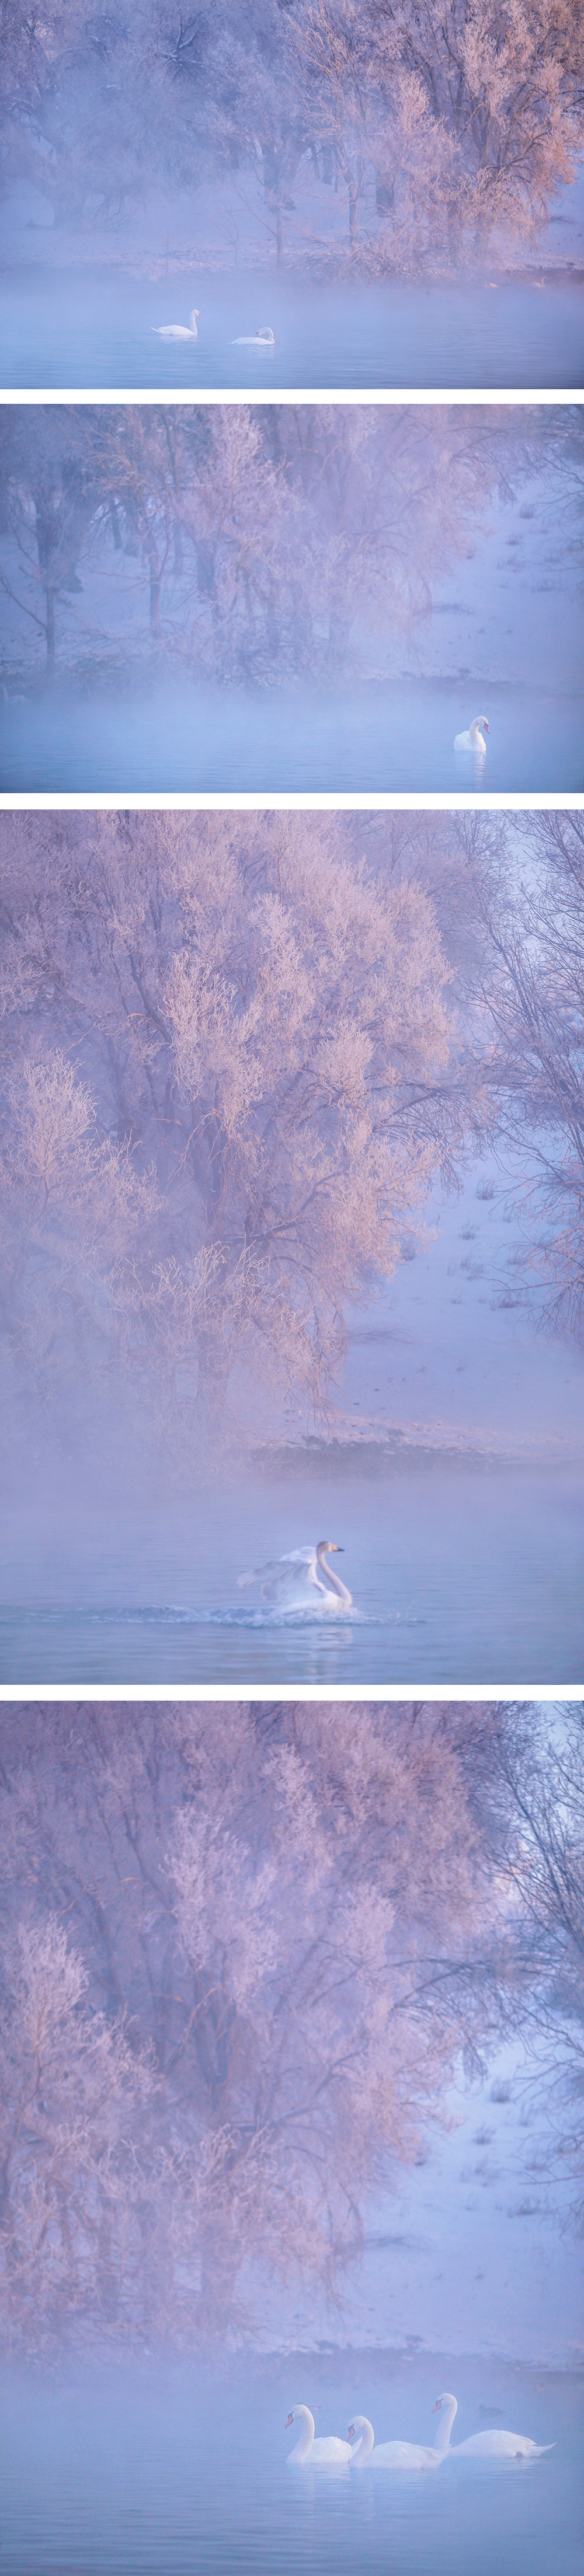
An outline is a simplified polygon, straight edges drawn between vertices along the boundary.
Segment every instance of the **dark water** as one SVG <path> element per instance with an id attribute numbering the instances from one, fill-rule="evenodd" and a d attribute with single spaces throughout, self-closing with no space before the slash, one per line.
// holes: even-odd
<path id="1" fill-rule="evenodd" d="M 406 1469 L 372 1478 L 330 1473 L 203 1495 L 199 1508 L 145 1519 L 138 1495 L 127 1519 L 63 1521 L 54 1513 L 26 1539 L 26 1526 L 7 1513 L 1 1544 L 0 1679 L 3 1683 L 243 1685 L 347 1687 L 396 1684 L 581 1685 L 584 1678 L 584 1483 L 576 1474 Z M 343 1574 L 353 1597 L 354 1613 L 280 1612 L 262 1603 L 260 1589 L 238 1591 L 238 1574 L 314 1539 L 324 1530 L 344 1545 Z"/>
<path id="2" fill-rule="evenodd" d="M 9 387 L 208 388 L 274 388 L 525 387 L 574 389 L 584 380 L 584 294 L 580 283 L 505 283 L 493 289 L 485 282 L 421 286 L 363 281 L 333 287 L 255 272 L 186 272 L 162 283 L 115 273 L 52 271 L 48 268 L 8 270 L 0 281 L 1 383 Z M 201 307 L 197 341 L 171 343 L 157 339 L 154 325 L 187 322 L 193 305 Z M 274 349 L 236 348 L 231 342 L 269 322 L 275 333 Z"/>
<path id="3" fill-rule="evenodd" d="M 0 707 L 0 786 L 4 792 L 287 793 L 499 792 L 580 791 L 584 785 L 584 704 L 579 696 L 498 684 L 489 688 L 468 677 L 462 681 L 340 683 L 335 693 L 308 684 L 261 695 L 166 682 L 153 695 L 68 699 L 59 689 L 27 706 Z M 469 726 L 484 696 L 491 729 L 486 760 L 453 752 L 454 733 Z"/>
<path id="4" fill-rule="evenodd" d="M 2 2391 L 0 2565 L 2 2576 L 159 2576 L 226 2576 L 235 2569 L 250 2575 L 366 2576 L 510 2576 L 580 2576 L 582 2485 L 578 2456 L 583 2393 L 560 2375 L 537 2388 L 532 2374 L 456 2364 L 464 2432 L 478 2428 L 478 2389 L 501 2405 L 504 2422 L 556 2443 L 555 2451 L 534 2464 L 457 2468 L 450 2462 L 423 2478 L 287 2471 L 285 2417 L 294 2402 L 310 2403 L 319 2430 L 344 2432 L 352 2411 L 369 2412 L 379 2434 L 425 2440 L 434 2394 L 445 2385 L 444 2363 L 418 2362 L 416 2377 L 378 2386 L 375 2358 L 342 2354 L 323 2376 L 317 2356 L 267 2363 L 262 2380 L 250 2370 L 246 2392 L 164 2373 L 144 2388 L 113 2373 L 111 2383 L 88 2389 L 77 2375 L 68 2388 L 12 2378 Z"/>

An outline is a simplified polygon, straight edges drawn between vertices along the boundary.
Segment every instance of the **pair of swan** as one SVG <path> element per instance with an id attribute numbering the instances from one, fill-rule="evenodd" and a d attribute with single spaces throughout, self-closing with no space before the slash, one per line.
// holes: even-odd
<path id="1" fill-rule="evenodd" d="M 487 719 L 483 716 L 475 718 L 469 728 L 458 734 L 454 739 L 454 751 L 473 751 L 481 757 L 486 757 L 486 744 L 484 738 L 484 733 L 489 734 L 489 725 Z"/>
<path id="2" fill-rule="evenodd" d="M 194 308 L 190 315 L 188 326 L 174 323 L 161 326 L 150 326 L 156 335 L 168 340 L 197 340 L 198 336 L 197 328 L 200 312 L 198 308 Z M 260 326 L 254 335 L 240 335 L 231 345 L 257 347 L 270 347 L 275 346 L 274 334 L 270 326 Z"/>
<path id="3" fill-rule="evenodd" d="M 189 325 L 174 324 L 161 326 L 150 326 L 157 335 L 169 340 L 197 340 L 198 336 L 197 326 L 200 313 L 198 308 L 194 308 L 189 317 Z"/>
<path id="4" fill-rule="evenodd" d="M 438 2469 L 446 2458 L 506 2459 L 539 2457 L 555 2445 L 538 2445 L 529 2437 L 506 2430 L 492 2430 L 478 2433 L 450 2449 L 450 2435 L 457 2409 L 457 2399 L 451 2392 L 442 2392 L 432 2411 L 442 2415 L 433 2444 L 420 2444 L 397 2440 L 376 2444 L 371 2420 L 356 2414 L 349 2426 L 347 2441 L 338 2436 L 315 2437 L 314 2417 L 306 2405 L 295 2405 L 287 2418 L 285 2430 L 298 2420 L 302 2426 L 299 2437 L 288 2457 L 288 2465 L 340 2466 L 417 2472 Z"/>
<path id="5" fill-rule="evenodd" d="M 291 1551 L 277 1560 L 246 1572 L 238 1578 L 238 1587 L 242 1588 L 255 1581 L 260 1581 L 262 1597 L 283 1607 L 315 1607 L 314 1593 L 326 1602 L 327 1608 L 338 1611 L 352 1607 L 352 1594 L 327 1561 L 330 1555 L 345 1552 L 335 1542 L 322 1540 L 314 1546 Z"/>

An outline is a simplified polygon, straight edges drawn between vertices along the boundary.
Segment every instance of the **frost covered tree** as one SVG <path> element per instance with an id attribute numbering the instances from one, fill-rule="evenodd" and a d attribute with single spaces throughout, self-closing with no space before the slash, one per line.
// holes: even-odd
<path id="1" fill-rule="evenodd" d="M 6 2186 L 0 2242 L 0 2291 L 7 2329 L 31 2347 L 65 2324 L 104 2326 L 190 2345 L 246 2322 L 277 2286 L 306 2286 L 340 2299 L 347 2266 L 359 2256 L 367 2205 L 423 2147 L 460 2049 L 474 2050 L 494 2015 L 480 2010 L 481 1958 L 500 1906 L 488 1771 L 499 1711 L 436 1707 L 214 1704 L 165 1704 L 43 1707 L 39 1702 L 0 1710 L 0 1816 L 4 1857 L 0 1912 L 7 2084 L 3 2139 Z"/>
<path id="2" fill-rule="evenodd" d="M 584 1315 L 584 833 L 581 815 L 558 812 L 522 819 L 521 833 L 509 822 L 498 862 L 482 884 L 480 898 L 488 945 L 483 971 L 483 992 L 490 1034 L 487 1074 L 493 1129 L 521 1163 L 523 1220 L 530 1266 L 543 1282 L 550 1321 L 582 1338 Z"/>
<path id="3" fill-rule="evenodd" d="M 2 981 L 4 1016 L 5 1329 L 18 1362 L 34 1366 L 39 1345 L 74 1370 L 77 1333 L 95 1366 L 123 1365 L 175 1425 L 222 1412 L 234 1372 L 260 1366 L 290 1403 L 319 1412 L 344 1347 L 344 1308 L 349 1297 L 369 1298 L 399 1260 L 403 1229 L 420 1215 L 431 1173 L 463 1131 L 464 1098 L 448 1075 L 451 1038 L 445 995 L 446 973 L 429 896 L 414 883 L 387 884 L 346 851 L 342 825 L 315 819 L 157 816 L 3 820 L 5 903 Z"/>
<path id="4" fill-rule="evenodd" d="M 74 2312 L 112 2321 L 125 2307 L 125 2264 L 136 2273 L 136 2240 L 144 2251 L 144 2228 L 150 2215 L 148 2181 L 136 2150 L 154 2085 L 147 2051 L 135 2052 L 121 2026 L 87 2005 L 88 1972 L 57 1917 L 43 1908 L 39 1920 L 16 1925 L 3 1957 L 1 2014 L 3 2081 L 0 2108 L 0 2295 L 5 2333 L 35 2350 L 47 2343 Z"/>
<path id="5" fill-rule="evenodd" d="M 50 671 L 55 659 L 55 601 L 80 589 L 78 562 L 112 571 L 124 548 L 134 559 L 131 580 L 116 584 L 115 638 L 110 649 L 119 668 L 121 629 L 127 666 L 150 646 L 192 672 L 267 687 L 302 672 L 365 666 L 373 631 L 391 652 L 402 634 L 414 635 L 431 611 L 434 583 L 445 568 L 467 553 L 494 492 L 531 471 L 553 469 L 560 438 L 556 408 L 492 409 L 486 417 L 467 406 L 200 406 L 13 406 L 7 428 L 2 473 L 6 520 L 1 576 L 4 589 L 45 635 Z M 573 407 L 566 407 L 572 427 L 572 452 L 564 454 L 565 505 L 572 509 L 577 465 Z M 69 654 L 75 666 L 74 610 Z"/>

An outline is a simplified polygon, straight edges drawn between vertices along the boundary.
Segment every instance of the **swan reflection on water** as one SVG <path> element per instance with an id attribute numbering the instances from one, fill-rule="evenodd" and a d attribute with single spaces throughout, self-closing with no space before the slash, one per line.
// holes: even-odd
<path id="1" fill-rule="evenodd" d="M 339 1613 L 353 1608 L 352 1593 L 326 1560 L 331 1554 L 345 1552 L 335 1541 L 321 1540 L 314 1546 L 290 1551 L 277 1560 L 247 1571 L 238 1578 L 238 1587 L 243 1588 L 257 1581 L 260 1585 L 262 1598 L 282 1609 L 313 1609 L 324 1604 L 325 1611 Z"/>
<path id="2" fill-rule="evenodd" d="M 425 2444 L 396 2439 L 376 2444 L 372 2423 L 364 2415 L 356 2414 L 349 2425 L 347 2441 L 336 2435 L 315 2438 L 314 2417 L 307 2405 L 295 2405 L 286 2419 L 286 2431 L 295 2421 L 301 2425 L 299 2437 L 288 2456 L 287 2466 L 333 2468 L 375 2469 L 412 2472 L 435 2471 L 448 2459 L 476 2459 L 480 2461 L 532 2460 L 553 2449 L 555 2444 L 539 2445 L 530 2437 L 503 2429 L 485 2430 L 450 2448 L 450 2435 L 457 2409 L 457 2400 L 452 2392 L 442 2392 L 431 2411 L 442 2416 L 433 2443 Z"/>

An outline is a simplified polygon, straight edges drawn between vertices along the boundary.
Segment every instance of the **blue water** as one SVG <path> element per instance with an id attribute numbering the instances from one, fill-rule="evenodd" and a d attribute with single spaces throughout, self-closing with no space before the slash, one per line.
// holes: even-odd
<path id="1" fill-rule="evenodd" d="M 487 760 L 453 752 L 454 733 L 469 724 L 486 686 L 467 676 L 462 682 L 380 681 L 319 689 L 316 683 L 259 694 L 165 681 L 151 694 L 69 698 L 59 689 L 26 705 L 0 707 L 0 788 L 6 792 L 222 793 L 229 792 L 389 793 L 431 791 L 475 793 L 580 791 L 584 786 L 584 703 L 581 697 L 499 683 L 486 689 L 490 727 Z"/>
<path id="2" fill-rule="evenodd" d="M 161 2368 L 144 2385 L 114 2367 L 107 2382 L 85 2385 L 81 2373 L 56 2386 L 15 2376 L 2 2387 L 0 2567 L 3 2576 L 169 2576 L 277 2576 L 367 2576 L 515 2576 L 581 2576 L 581 2392 L 576 2380 L 493 2367 L 424 2357 L 384 2375 L 377 2356 L 346 2352 L 323 2361 L 317 2353 L 240 2367 L 240 2387 L 226 2386 L 217 2372 L 172 2374 Z M 371 2414 L 381 2438 L 395 2432 L 409 2439 L 425 2438 L 435 2390 L 454 2383 L 464 2433 L 481 2425 L 480 2398 L 500 2400 L 504 2421 L 557 2444 L 549 2456 L 525 2468 L 514 2463 L 494 2470 L 447 2463 L 425 2478 L 287 2471 L 285 2418 L 293 2402 L 310 2403 L 320 2431 L 345 2431 L 353 2410 Z"/>
<path id="3" fill-rule="evenodd" d="M 584 380 L 584 290 L 581 282 L 503 283 L 493 290 L 486 282 L 420 286 L 388 282 L 323 284 L 253 271 L 184 272 L 163 283 L 116 273 L 54 271 L 44 267 L 6 271 L 0 282 L 1 383 L 8 387 L 211 388 L 339 388 L 459 387 L 578 388 Z M 157 339 L 154 326 L 168 321 L 187 324 L 193 304 L 201 307 L 197 342 L 171 343 Z M 237 334 L 253 332 L 267 322 L 275 330 L 275 348 L 260 350 L 232 346 Z"/>
<path id="4" fill-rule="evenodd" d="M 584 1479 L 573 1471 L 471 1471 L 455 1467 L 387 1469 L 375 1477 L 327 1467 L 326 1474 L 295 1469 L 293 1476 L 212 1490 L 187 1507 L 147 1512 L 139 1492 L 126 1513 L 116 1506 L 92 1523 L 88 1510 L 47 1506 L 42 1520 L 7 1510 L 1 1541 L 0 1680 L 6 1684 L 153 1684 L 339 1687 L 436 1684 L 581 1685 L 584 1680 Z M 237 1578 L 246 1568 L 313 1541 L 324 1532 L 344 1545 L 343 1575 L 353 1596 L 354 1614 L 280 1613 L 262 1602 L 260 1588 L 240 1593 Z"/>

